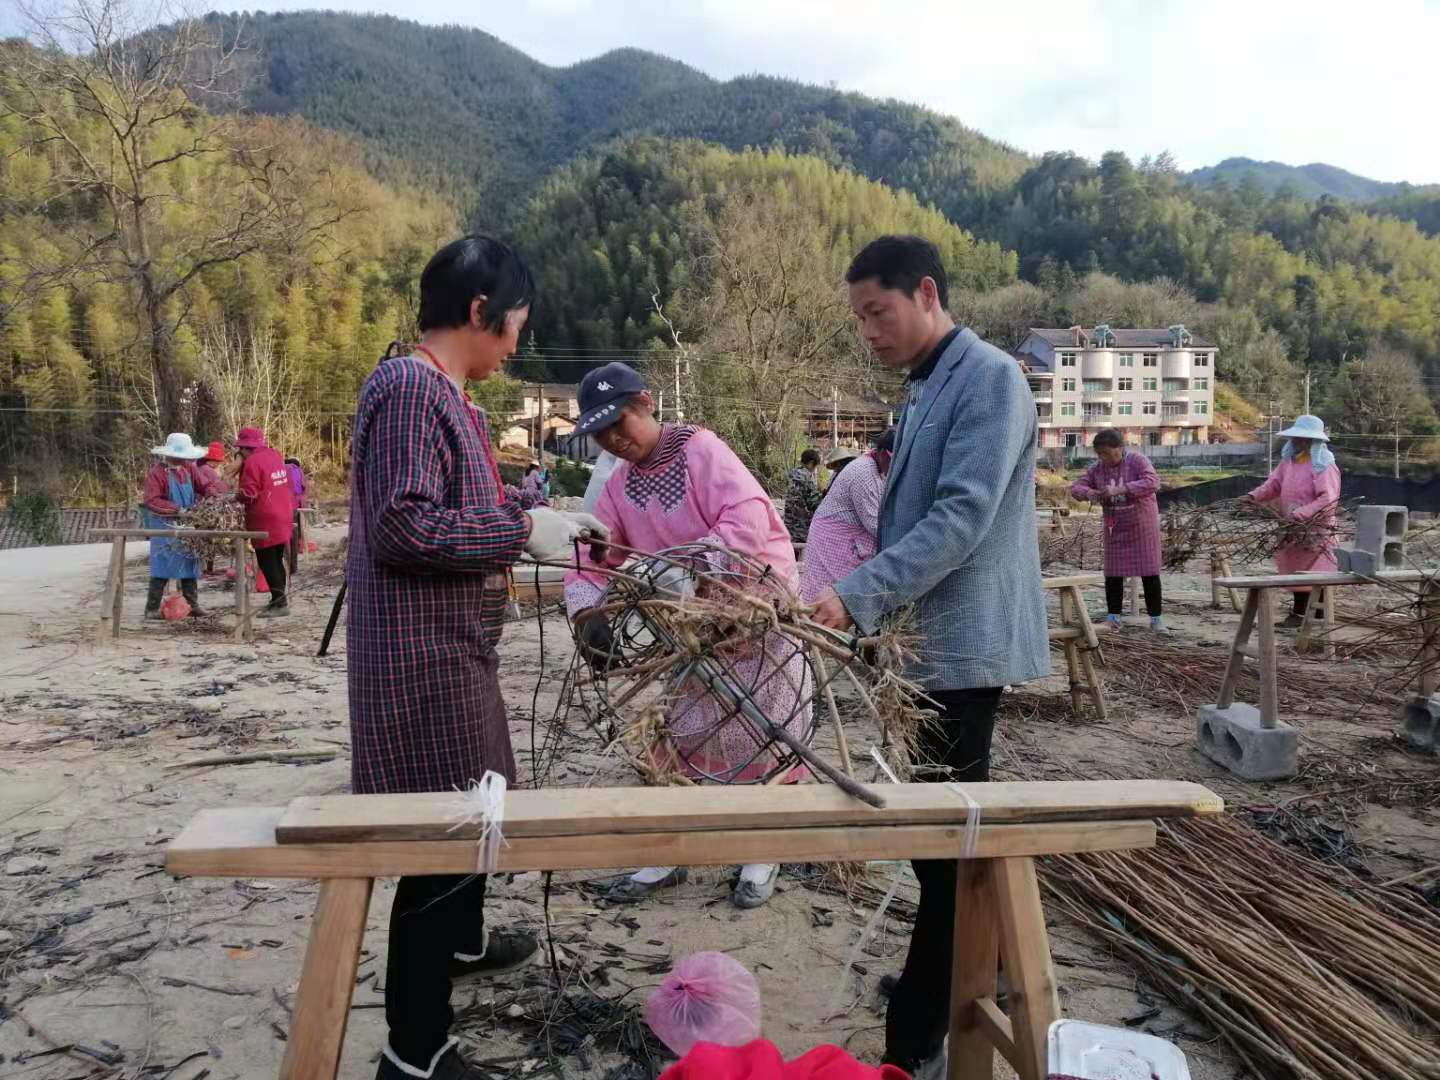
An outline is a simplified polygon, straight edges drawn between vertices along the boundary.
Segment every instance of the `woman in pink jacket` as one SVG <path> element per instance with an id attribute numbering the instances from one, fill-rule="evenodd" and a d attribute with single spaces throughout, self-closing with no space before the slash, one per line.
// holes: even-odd
<path id="1" fill-rule="evenodd" d="M 703 427 L 658 423 L 653 414 L 653 400 L 640 375 L 623 364 L 611 363 L 586 375 L 578 392 L 581 416 L 575 431 L 593 436 L 600 446 L 621 460 L 597 499 L 593 514 L 605 524 L 615 545 L 596 563 L 582 551 L 578 570 L 567 573 L 565 596 L 583 652 L 595 662 L 613 653 L 609 623 L 592 613 L 603 601 L 607 579 L 600 569 L 618 567 L 630 551 L 653 553 L 702 541 L 745 554 L 761 564 L 777 585 L 792 592 L 798 588 L 798 573 L 791 539 L 771 499 L 723 440 Z M 759 783 L 776 765 L 773 749 L 759 745 L 748 723 L 723 715 L 712 694 L 686 686 L 668 708 L 666 738 L 651 751 L 656 760 L 681 769 L 693 777 L 729 783 Z M 770 634 L 756 655 L 735 658 L 732 671 L 762 711 L 803 739 L 812 684 L 804 655 L 790 652 L 779 634 Z M 615 883 L 608 894 L 611 901 L 632 901 L 686 879 L 684 867 L 649 866 Z M 737 908 L 757 908 L 771 897 L 779 872 L 778 864 L 743 865 L 732 899 Z"/>
<path id="2" fill-rule="evenodd" d="M 1341 475 L 1329 446 L 1323 421 L 1315 415 L 1299 415 L 1293 426 L 1279 433 L 1288 440 L 1282 448 L 1282 461 L 1263 484 L 1248 494 L 1257 503 L 1273 503 L 1282 516 L 1294 521 L 1318 521 L 1333 525 L 1341 492 Z M 1337 567 L 1334 538 L 1327 536 L 1311 546 L 1301 543 L 1279 549 L 1276 554 L 1277 572 L 1283 574 L 1334 571 Z M 1309 602 L 1310 589 L 1295 590 L 1293 612 L 1278 626 L 1291 629 L 1300 627 Z"/>

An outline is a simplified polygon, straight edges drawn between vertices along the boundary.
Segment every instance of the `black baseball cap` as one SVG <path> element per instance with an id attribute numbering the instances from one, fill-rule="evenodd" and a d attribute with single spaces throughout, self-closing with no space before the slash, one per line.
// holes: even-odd
<path id="1" fill-rule="evenodd" d="M 646 390 L 645 382 L 637 372 L 623 363 L 612 362 L 584 375 L 578 391 L 578 403 L 581 415 L 575 430 L 579 434 L 591 434 L 608 428 L 618 421 L 627 399 Z"/>

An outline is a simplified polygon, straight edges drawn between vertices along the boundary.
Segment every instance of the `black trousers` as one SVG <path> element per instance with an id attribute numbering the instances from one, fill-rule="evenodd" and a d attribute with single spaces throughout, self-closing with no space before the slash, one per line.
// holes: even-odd
<path id="1" fill-rule="evenodd" d="M 921 888 L 913 934 L 902 974 L 891 996 L 887 1013 L 885 1062 L 909 1071 L 939 1050 L 948 1027 L 957 863 L 952 860 L 914 860 L 912 865 Z M 931 692 L 941 711 L 937 725 L 923 734 L 917 760 L 944 768 L 924 773 L 917 769 L 917 780 L 987 782 L 994 721 L 1003 687 Z"/>
<path id="2" fill-rule="evenodd" d="M 1302 618 L 1306 613 L 1310 602 L 1311 593 L 1309 591 L 1293 593 L 1293 614 Z"/>
<path id="3" fill-rule="evenodd" d="M 1161 579 L 1157 574 L 1141 577 L 1142 586 L 1148 615 L 1158 618 L 1162 613 L 1162 600 Z M 1105 583 L 1108 614 L 1119 615 L 1124 613 L 1124 591 L 1126 578 L 1106 576 Z"/>
<path id="4" fill-rule="evenodd" d="M 454 953 L 478 955 L 483 951 L 483 907 L 487 878 L 483 875 L 405 877 L 399 878 L 391 914 L 385 988 L 385 1005 L 391 1050 L 406 1063 L 421 1070 L 428 1069 L 432 1057 L 447 1042 L 454 1017 L 450 1004 L 451 984 L 450 969 Z M 283 546 L 268 550 L 283 551 Z"/>
<path id="5" fill-rule="evenodd" d="M 286 545 L 276 545 L 256 550 L 256 562 L 270 589 L 270 606 L 283 606 L 287 603 L 286 594 Z"/>
<path id="6" fill-rule="evenodd" d="M 158 611 L 163 598 L 165 589 L 170 579 L 159 577 L 151 577 L 149 583 L 145 611 L 150 612 Z M 193 609 L 198 606 L 198 586 L 197 579 L 179 579 L 179 585 L 182 595 Z"/>

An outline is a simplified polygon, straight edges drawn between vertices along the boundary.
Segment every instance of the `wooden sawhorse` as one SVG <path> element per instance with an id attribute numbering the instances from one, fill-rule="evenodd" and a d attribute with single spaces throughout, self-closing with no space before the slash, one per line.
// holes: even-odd
<path id="1" fill-rule="evenodd" d="M 1257 660 L 1259 672 L 1259 709 L 1262 727 L 1272 728 L 1278 725 L 1278 661 L 1275 626 L 1276 607 L 1274 593 L 1307 588 L 1312 591 L 1311 610 L 1319 599 L 1324 609 L 1312 618 L 1307 608 L 1307 620 L 1302 630 L 1305 648 L 1313 647 L 1314 628 L 1317 621 L 1329 632 L 1334 626 L 1333 597 L 1337 587 L 1373 584 L 1425 584 L 1424 596 L 1419 605 L 1422 647 L 1426 655 L 1417 680 L 1417 693 L 1429 697 L 1440 683 L 1440 569 L 1432 570 L 1383 571 L 1372 577 L 1336 572 L 1216 578 L 1217 588 L 1245 591 L 1247 595 L 1216 704 L 1219 709 L 1228 709 L 1234 701 L 1236 682 L 1247 658 Z M 1251 635 L 1258 629 L 1258 648 L 1250 644 Z"/>
<path id="2" fill-rule="evenodd" d="M 1095 663 L 1095 656 L 1101 656 L 1098 636 L 1084 603 L 1082 588 L 1103 584 L 1103 576 L 1096 574 L 1077 575 L 1041 578 L 1044 589 L 1058 592 L 1060 626 L 1048 630 L 1050 640 L 1060 642 L 1065 655 L 1073 711 L 1078 718 L 1082 714 L 1084 698 L 1089 697 L 1094 707 L 1097 719 L 1103 723 L 1108 717 L 1108 711 Z"/>
<path id="3" fill-rule="evenodd" d="M 119 639 L 123 610 L 123 591 L 126 541 L 131 538 L 140 539 L 191 537 L 200 538 L 225 538 L 233 540 L 236 566 L 236 609 L 238 620 L 234 635 L 236 641 L 249 641 L 252 636 L 249 584 L 245 574 L 247 542 L 264 538 L 269 534 L 263 531 L 125 528 L 92 529 L 90 535 L 94 538 L 112 540 L 112 547 L 97 633 L 99 641 Z"/>
<path id="4" fill-rule="evenodd" d="M 1184 817 L 1221 812 L 1222 800 L 1200 785 L 1166 780 L 965 784 L 905 784 L 884 787 L 886 807 L 873 809 L 829 785 L 521 790 L 507 792 L 498 872 L 620 868 L 656 862 L 683 865 L 960 857 L 971 799 L 981 807 L 973 852 L 958 873 L 950 1029 L 949 1080 L 991 1080 L 996 1049 L 1015 1066 L 1022 1080 L 1045 1080 L 1047 1028 L 1061 1014 L 1034 860 L 1039 855 L 1152 847 L 1157 817 Z M 312 797 L 296 799 L 286 808 L 213 809 L 200 812 L 167 850 L 166 866 L 174 875 L 321 879 L 281 1073 L 282 1080 L 332 1080 L 337 1075 L 374 877 L 474 873 L 477 863 L 476 828 L 453 830 L 453 794 Z M 997 966 L 1002 958 L 1010 985 L 1008 1015 L 995 1004 Z"/>

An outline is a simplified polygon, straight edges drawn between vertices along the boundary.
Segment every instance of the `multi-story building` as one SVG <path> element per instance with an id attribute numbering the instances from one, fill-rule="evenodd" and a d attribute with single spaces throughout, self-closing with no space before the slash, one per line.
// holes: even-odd
<path id="1" fill-rule="evenodd" d="M 1215 347 L 1179 325 L 1163 329 L 1114 329 L 1102 323 L 1091 330 L 1078 326 L 1067 329 L 1031 328 L 1015 354 L 1024 368 L 1037 404 L 1041 448 L 1087 446 L 1097 429 L 1112 427 L 1122 431 L 1128 443 L 1139 446 L 1174 445 L 1208 442 L 1214 407 Z"/>

